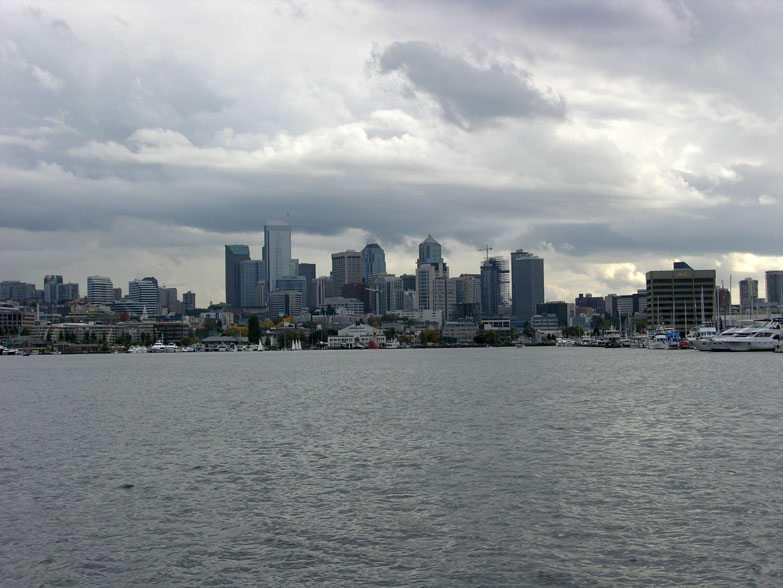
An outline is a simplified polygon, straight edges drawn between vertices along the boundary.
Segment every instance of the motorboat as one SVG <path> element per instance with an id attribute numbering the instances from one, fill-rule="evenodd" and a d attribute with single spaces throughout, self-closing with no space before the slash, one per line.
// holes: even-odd
<path id="1" fill-rule="evenodd" d="M 607 348 L 617 348 L 621 347 L 621 336 L 618 330 L 613 328 L 607 329 L 609 330 L 604 331 L 603 338 L 604 341 L 603 346 Z"/>
<path id="2" fill-rule="evenodd" d="M 772 351 L 779 346 L 783 330 L 780 319 L 756 320 L 744 326 L 730 328 L 708 342 L 704 350 L 715 351 Z"/>
<path id="3" fill-rule="evenodd" d="M 164 344 L 161 340 L 157 340 L 148 350 L 149 353 L 163 353 L 167 352 L 166 346 Z"/>
<path id="4" fill-rule="evenodd" d="M 691 345 L 694 348 L 701 351 L 709 350 L 709 346 L 714 338 L 718 335 L 717 329 L 712 325 L 705 324 L 701 326 L 695 331 L 688 335 L 687 340 Z"/>
<path id="5" fill-rule="evenodd" d="M 652 333 L 645 344 L 646 349 L 660 350 L 679 349 L 680 337 L 679 332 L 669 329 L 659 328 Z"/>

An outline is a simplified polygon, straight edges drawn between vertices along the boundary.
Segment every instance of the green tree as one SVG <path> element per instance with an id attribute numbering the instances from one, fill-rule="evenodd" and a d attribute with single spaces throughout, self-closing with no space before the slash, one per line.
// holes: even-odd
<path id="1" fill-rule="evenodd" d="M 261 331 L 259 319 L 257 315 L 251 315 L 248 321 L 248 330 L 247 334 L 249 343 L 255 345 L 257 345 L 260 340 L 261 336 Z"/>
<path id="2" fill-rule="evenodd" d="M 500 345 L 501 341 L 500 337 L 497 332 L 493 330 L 489 330 L 484 333 L 484 342 L 489 345 L 493 346 Z"/>
<path id="3" fill-rule="evenodd" d="M 533 339 L 535 336 L 535 329 L 533 329 L 529 322 L 525 322 L 523 328 L 523 334 L 530 339 Z"/>
<path id="4" fill-rule="evenodd" d="M 432 343 L 437 343 L 438 339 L 438 333 L 435 331 L 430 329 L 426 329 L 421 332 L 419 336 L 419 340 L 421 344 L 426 346 Z"/>

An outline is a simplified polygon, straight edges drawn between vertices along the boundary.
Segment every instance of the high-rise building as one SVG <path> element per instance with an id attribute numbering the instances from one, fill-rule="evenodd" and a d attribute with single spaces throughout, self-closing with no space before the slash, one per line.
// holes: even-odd
<path id="1" fill-rule="evenodd" d="M 93 302 L 110 305 L 114 300 L 114 295 L 113 284 L 110 278 L 96 275 L 97 276 L 88 276 L 87 281 L 88 297 Z"/>
<path id="2" fill-rule="evenodd" d="M 62 275 L 46 275 L 44 278 L 44 304 L 53 304 L 59 302 L 57 299 L 57 284 L 63 284 L 63 279 Z"/>
<path id="3" fill-rule="evenodd" d="M 441 314 L 440 321 L 444 323 L 447 319 L 446 313 L 447 309 L 447 292 L 448 268 L 441 255 L 441 245 L 429 234 L 426 239 L 419 245 L 419 256 L 417 260 L 416 277 L 416 289 L 418 301 L 418 310 L 431 310 Z"/>
<path id="4" fill-rule="evenodd" d="M 129 282 L 128 295 L 128 299 L 141 303 L 147 314 L 157 314 L 159 311 L 159 292 L 157 284 L 148 277 L 143 279 L 136 279 Z"/>
<path id="5" fill-rule="evenodd" d="M 767 302 L 771 307 L 778 306 L 783 306 L 783 270 L 771 270 L 765 272 L 766 284 L 766 294 Z"/>
<path id="6" fill-rule="evenodd" d="M 240 282 L 239 265 L 241 262 L 250 260 L 250 251 L 248 245 L 234 244 L 236 245 L 225 245 L 225 288 L 226 304 L 230 307 L 236 307 L 240 306 Z"/>
<path id="7" fill-rule="evenodd" d="M 533 254 L 520 249 L 511 253 L 511 277 L 512 317 L 518 321 L 529 321 L 536 313 L 537 304 L 544 302 L 544 260 Z"/>
<path id="8" fill-rule="evenodd" d="M 302 302 L 301 303 L 303 309 L 304 307 L 307 290 L 307 280 L 305 276 L 294 275 L 281 277 L 277 280 L 278 289 L 289 291 L 297 291 L 301 293 Z"/>
<path id="9" fill-rule="evenodd" d="M 276 283 L 277 279 L 291 274 L 291 226 L 281 221 L 269 220 L 264 228 L 263 260 L 266 264 L 266 288 L 268 293 L 277 288 Z"/>
<path id="10" fill-rule="evenodd" d="M 360 282 L 350 282 L 344 285 L 343 285 L 341 293 L 344 298 L 350 298 L 360 300 L 363 305 L 363 313 L 369 313 L 369 302 L 367 285 L 359 281 Z"/>
<path id="11" fill-rule="evenodd" d="M 502 306 L 508 302 L 510 297 L 509 261 L 501 257 L 488 258 L 482 263 L 481 270 L 481 309 L 483 317 L 496 317 L 499 313 L 499 306 Z"/>
<path id="12" fill-rule="evenodd" d="M 322 276 L 313 280 L 311 285 L 314 292 L 315 307 L 320 308 L 326 306 L 326 299 L 332 297 L 331 278 L 326 276 Z"/>
<path id="13" fill-rule="evenodd" d="M 366 245 L 361 254 L 361 281 L 367 285 L 369 277 L 376 274 L 384 274 L 386 270 L 385 252 L 378 244 L 372 243 Z"/>
<path id="14" fill-rule="evenodd" d="M 256 308 L 265 306 L 266 295 L 265 280 L 265 262 L 254 260 L 245 260 L 240 262 L 238 267 L 239 273 L 239 302 L 238 306 L 246 308 Z"/>
<path id="15" fill-rule="evenodd" d="M 754 280 L 751 276 L 739 281 L 740 299 L 740 304 L 741 310 L 746 310 L 756 306 L 758 299 L 758 280 Z"/>
<path id="16" fill-rule="evenodd" d="M 481 277 L 473 274 L 463 274 L 458 277 L 448 279 L 447 286 L 448 321 L 456 321 L 469 319 L 477 323 L 481 317 Z"/>
<path id="17" fill-rule="evenodd" d="M 601 316 L 607 311 L 611 312 L 611 308 L 607 309 L 606 304 L 606 300 L 604 297 L 594 296 L 590 293 L 584 294 L 580 292 L 578 296 L 575 300 L 575 306 L 578 308 L 591 308 L 593 314 Z"/>
<path id="18" fill-rule="evenodd" d="M 703 315 L 705 321 L 714 321 L 715 278 L 716 274 L 715 270 L 694 270 L 684 262 L 676 262 L 672 271 L 651 271 L 646 273 L 648 323 L 652 326 L 660 325 L 684 332 L 701 322 Z"/>
<path id="19" fill-rule="evenodd" d="M 185 311 L 191 311 L 195 310 L 196 306 L 196 297 L 195 292 L 189 291 L 184 293 L 183 294 L 183 303 Z"/>
<path id="20" fill-rule="evenodd" d="M 332 282 L 332 292 L 338 294 L 342 291 L 342 288 L 345 284 L 362 281 L 361 259 L 362 257 L 361 253 L 352 250 L 331 254 L 332 262 L 332 270 L 331 274 Z"/>
<path id="21" fill-rule="evenodd" d="M 305 304 L 307 308 L 315 308 L 317 305 L 315 299 L 312 283 L 316 276 L 316 267 L 314 263 L 298 263 L 298 271 L 297 275 L 304 277 L 307 285 L 303 304 Z"/>
<path id="22" fill-rule="evenodd" d="M 376 273 L 368 277 L 368 285 L 367 289 L 369 302 L 369 312 L 377 316 L 404 310 L 403 305 L 403 288 L 402 279 L 391 274 L 383 273 Z"/>
<path id="23" fill-rule="evenodd" d="M 302 299 L 300 291 L 292 290 L 282 290 L 278 289 L 270 293 L 269 306 L 269 313 L 270 317 L 279 317 L 285 315 L 291 317 L 301 314 L 302 310 Z"/>
<path id="24" fill-rule="evenodd" d="M 158 308 L 160 312 L 167 312 L 171 314 L 181 314 L 182 308 L 182 304 L 178 299 L 177 287 L 160 287 L 158 290 L 159 300 L 159 304 Z"/>

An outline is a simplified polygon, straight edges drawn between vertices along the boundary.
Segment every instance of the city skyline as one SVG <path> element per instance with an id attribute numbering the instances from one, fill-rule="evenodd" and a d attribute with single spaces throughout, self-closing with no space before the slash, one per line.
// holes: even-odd
<path id="1" fill-rule="evenodd" d="M 291 257 L 317 265 L 317 275 L 328 275 L 331 254 L 377 243 L 385 250 L 388 273 L 412 273 L 418 244 L 430 233 L 441 243 L 451 276 L 479 272 L 486 243 L 503 258 L 520 247 L 546 260 L 546 300 L 568 300 L 583 292 L 623 294 L 644 287 L 644 274 L 684 259 L 694 268 L 713 269 L 737 301 L 739 280 L 752 276 L 764 290 L 765 272 L 783 268 L 778 238 L 783 170 L 778 99 L 781 5 L 732 2 L 717 5 L 688 3 L 462 2 L 414 4 L 380 2 L 219 4 L 108 2 L 96 6 L 73 2 L 4 2 L 0 8 L 0 85 L 7 100 L 0 114 L 0 237 L 0 279 L 42 284 L 43 276 L 57 273 L 86 292 L 86 276 L 108 276 L 119 286 L 154 274 L 166 285 L 196 292 L 200 305 L 224 300 L 224 244 L 249 243 L 252 259 L 259 259 L 266 219 L 280 219 L 292 226 Z"/>

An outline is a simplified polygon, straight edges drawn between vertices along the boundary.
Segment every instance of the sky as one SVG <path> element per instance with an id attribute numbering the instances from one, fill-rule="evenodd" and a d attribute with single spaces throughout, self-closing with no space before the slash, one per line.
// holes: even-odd
<path id="1" fill-rule="evenodd" d="M 162 284 L 196 292 L 198 306 L 224 300 L 224 244 L 249 244 L 252 258 L 260 260 L 264 223 L 276 218 L 292 225 L 292 256 L 316 265 L 317 275 L 329 275 L 330 254 L 376 242 L 385 248 L 389 273 L 413 273 L 419 243 L 430 234 L 440 242 L 452 276 L 478 272 L 486 244 L 499 256 L 520 248 L 545 258 L 546 299 L 572 300 L 579 292 L 628 294 L 644 287 L 644 274 L 683 259 L 696 269 L 716 269 L 718 282 L 734 286 L 747 275 L 758 279 L 762 296 L 765 270 L 783 268 L 783 107 L 783 3 L 767 2 L 432 0 L 153 2 L 140 1 L 46 2 L 5 0 L 0 7 L 0 279 L 42 283 L 44 274 L 56 273 L 86 289 L 87 275 L 107 275 L 126 292 L 128 280 L 153 275 Z"/>

